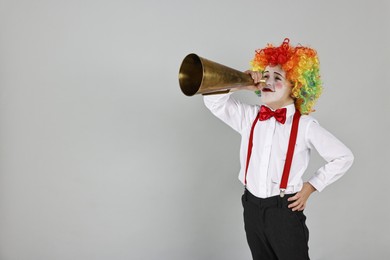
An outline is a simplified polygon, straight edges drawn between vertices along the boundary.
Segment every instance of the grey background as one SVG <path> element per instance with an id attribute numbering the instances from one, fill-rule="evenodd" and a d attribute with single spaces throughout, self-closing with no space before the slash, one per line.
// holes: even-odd
<path id="1" fill-rule="evenodd" d="M 325 90 L 313 114 L 321 124 L 347 144 L 354 152 L 355 162 L 350 171 L 339 181 L 310 198 L 306 213 L 310 230 L 310 251 L 312 259 L 388 259 L 390 235 L 388 202 L 389 120 L 389 83 L 390 6 L 387 0 L 355 1 L 229 1 L 198 0 L 194 1 L 88 0 L 80 1 L 0 0 L 0 260 L 125 259 L 144 260 L 165 259 L 251 259 L 244 234 L 240 198 L 242 187 L 237 178 L 239 167 L 238 156 L 240 136 L 212 115 L 204 106 L 201 96 L 185 97 L 179 89 L 177 78 L 179 66 L 185 55 L 191 52 L 240 70 L 246 70 L 255 50 L 271 43 L 280 44 L 285 37 L 290 37 L 292 43 L 313 46 L 319 53 Z M 314 152 L 308 175 L 322 165 L 322 159 Z M 257 103 L 256 95 L 248 92 L 234 94 L 246 102 Z"/>

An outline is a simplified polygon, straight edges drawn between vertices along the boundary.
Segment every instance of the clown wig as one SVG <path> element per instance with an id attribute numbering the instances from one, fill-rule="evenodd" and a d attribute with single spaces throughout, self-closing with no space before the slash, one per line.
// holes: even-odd
<path id="1" fill-rule="evenodd" d="M 295 105 L 301 114 L 308 114 L 314 111 L 313 108 L 314 104 L 321 94 L 322 88 L 319 72 L 319 61 L 315 50 L 307 47 L 299 46 L 294 47 L 289 44 L 289 40 L 287 37 L 279 47 L 274 47 L 273 45 L 269 44 L 263 49 L 256 50 L 255 56 L 251 63 L 252 70 L 263 72 L 267 66 L 273 66 L 280 65 L 282 69 L 286 72 L 286 77 L 293 85 L 292 92 L 292 96 L 295 100 Z"/>

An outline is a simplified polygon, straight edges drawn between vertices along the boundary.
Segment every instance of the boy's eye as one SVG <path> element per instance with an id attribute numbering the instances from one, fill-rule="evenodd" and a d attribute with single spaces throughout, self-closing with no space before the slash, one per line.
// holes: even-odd
<path id="1" fill-rule="evenodd" d="M 269 77 L 269 75 L 264 75 L 263 77 L 264 79 L 268 79 Z"/>
<path id="2" fill-rule="evenodd" d="M 281 78 L 279 77 L 275 77 L 276 80 L 281 80 Z"/>

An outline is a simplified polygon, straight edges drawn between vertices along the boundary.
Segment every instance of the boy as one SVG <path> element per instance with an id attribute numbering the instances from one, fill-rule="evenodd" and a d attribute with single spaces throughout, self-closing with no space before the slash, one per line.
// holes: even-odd
<path id="1" fill-rule="evenodd" d="M 241 134 L 240 160 L 241 168 L 238 179 L 246 186 L 242 201 L 244 212 L 244 221 L 247 240 L 254 260 L 308 260 L 308 243 L 309 233 L 305 223 L 306 218 L 303 212 L 309 197 L 316 190 L 320 191 L 341 177 L 352 165 L 353 155 L 347 147 L 325 129 L 321 127 L 315 119 L 309 115 L 315 102 L 320 96 L 322 88 L 320 80 L 318 58 L 315 50 L 302 46 L 292 47 L 287 39 L 278 47 L 270 45 L 257 51 L 252 62 L 252 70 L 246 72 L 253 77 L 255 85 L 234 90 L 244 89 L 256 91 L 264 105 L 260 107 L 241 103 L 229 94 L 204 96 L 204 102 L 211 112 Z M 314 147 L 327 162 L 307 182 L 303 182 L 302 177 L 309 163 L 310 151 Z M 266 84 L 259 84 L 261 79 L 266 80 Z"/>

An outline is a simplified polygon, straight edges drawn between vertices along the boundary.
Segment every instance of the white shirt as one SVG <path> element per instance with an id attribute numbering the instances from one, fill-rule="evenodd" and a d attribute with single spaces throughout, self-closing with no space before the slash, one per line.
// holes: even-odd
<path id="1" fill-rule="evenodd" d="M 327 163 L 315 172 L 313 176 L 308 180 L 318 191 L 322 191 L 325 187 L 338 179 L 351 167 L 354 158 L 352 152 L 346 146 L 330 133 L 319 125 L 313 117 L 306 115 L 302 115 L 299 124 L 297 139 L 287 187 L 285 193 L 290 194 L 300 191 L 303 185 L 302 177 L 309 163 L 311 149 L 315 148 Z M 264 121 L 258 121 L 254 129 L 252 153 L 247 173 L 247 189 L 254 195 L 261 198 L 265 198 L 280 194 L 279 188 L 284 166 L 292 123 L 292 119 L 295 112 L 295 106 L 292 104 L 287 106 L 286 123 L 281 125 L 274 117 Z M 258 106 L 244 104 L 232 97 L 230 93 L 219 95 L 208 95 L 204 96 L 205 105 L 212 113 L 241 134 L 240 159 L 241 169 L 239 173 L 239 180 L 244 184 L 244 179 L 249 137 L 253 121 L 256 117 L 260 107 Z"/>

